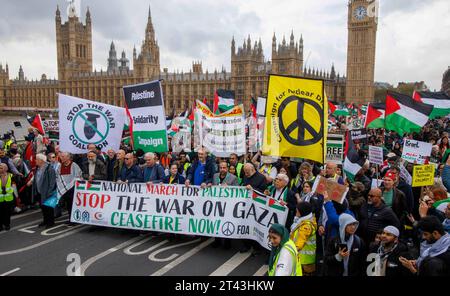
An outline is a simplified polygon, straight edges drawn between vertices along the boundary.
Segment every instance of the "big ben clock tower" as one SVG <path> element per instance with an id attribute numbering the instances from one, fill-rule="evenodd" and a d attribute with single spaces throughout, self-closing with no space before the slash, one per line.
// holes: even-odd
<path id="1" fill-rule="evenodd" d="M 348 41 L 347 64 L 346 98 L 346 102 L 360 104 L 374 101 L 374 80 L 375 60 L 376 38 L 378 15 L 378 0 L 349 0 L 348 7 Z"/>

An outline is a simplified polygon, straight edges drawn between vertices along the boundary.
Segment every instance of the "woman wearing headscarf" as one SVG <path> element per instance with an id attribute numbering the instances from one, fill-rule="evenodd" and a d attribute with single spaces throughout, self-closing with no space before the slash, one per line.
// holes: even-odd
<path id="1" fill-rule="evenodd" d="M 302 268 L 299 255 L 293 241 L 289 239 L 290 233 L 282 224 L 274 224 L 270 227 L 268 239 L 271 244 L 271 251 L 269 259 L 269 263 L 268 276 L 302 276 Z"/>

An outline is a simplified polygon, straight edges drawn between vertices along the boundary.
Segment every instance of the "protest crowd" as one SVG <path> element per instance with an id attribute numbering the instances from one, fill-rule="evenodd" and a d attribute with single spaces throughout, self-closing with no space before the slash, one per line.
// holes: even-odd
<path id="1" fill-rule="evenodd" d="M 358 168 L 350 177 L 344 161 L 340 163 L 328 161 L 324 164 L 306 159 L 262 155 L 261 151 L 239 155 L 234 153 L 227 157 L 217 157 L 205 148 L 175 152 L 169 135 L 169 151 L 161 153 L 145 152 L 141 149 L 133 150 L 129 143 L 122 142 L 119 150 L 108 149 L 106 153 L 94 144 L 87 145 L 88 153 L 74 155 L 60 150 L 57 143 L 44 139 L 38 129 L 30 129 L 24 145 L 18 145 L 10 134 L 5 134 L 1 142 L 0 159 L 0 231 L 10 231 L 12 214 L 40 207 L 43 217 L 40 227 L 52 227 L 64 208 L 71 215 L 74 196 L 74 182 L 80 179 L 90 182 L 107 181 L 119 183 L 176 184 L 187 186 L 243 186 L 275 199 L 288 209 L 286 223 L 270 225 L 269 236 L 271 251 L 267 251 L 254 241 L 216 238 L 212 247 L 229 249 L 234 243 L 243 252 L 251 252 L 255 256 L 268 256 L 268 275 L 339 276 L 450 276 L 450 199 L 448 193 L 450 189 L 450 118 L 433 118 L 418 132 L 401 134 L 381 128 L 368 128 L 365 139 L 353 140 L 345 117 L 336 117 L 329 127 L 328 133 L 345 135 L 346 159 L 353 158 L 352 163 L 360 162 Z M 418 162 L 407 162 L 402 158 L 404 145 L 408 139 L 432 144 L 431 154 L 426 156 L 424 163 L 433 165 L 435 173 L 432 185 L 413 187 L 410 179 Z M 383 152 L 380 166 L 369 161 L 369 146 L 380 147 Z M 326 190 L 319 190 L 320 183 L 345 188 L 344 196 L 333 196 Z M 48 201 L 60 188 L 66 188 L 57 205 L 49 205 Z"/>

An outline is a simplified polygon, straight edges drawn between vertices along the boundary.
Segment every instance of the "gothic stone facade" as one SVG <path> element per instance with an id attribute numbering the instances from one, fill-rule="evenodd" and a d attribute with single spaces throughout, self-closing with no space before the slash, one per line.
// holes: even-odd
<path id="1" fill-rule="evenodd" d="M 243 102 L 247 111 L 252 97 L 265 96 L 267 92 L 268 73 L 324 79 L 327 96 L 334 101 L 343 101 L 346 97 L 346 78 L 335 73 L 334 64 L 330 71 L 304 68 L 303 47 L 303 37 L 297 42 L 292 32 L 288 44 L 283 36 L 282 43 L 277 43 L 275 34 L 272 41 L 272 61 L 265 60 L 261 40 L 253 45 L 250 36 L 241 47 L 236 47 L 234 36 L 231 45 L 231 73 L 224 69 L 212 72 L 203 71 L 201 62 L 194 62 L 190 72 L 170 73 L 165 67 L 161 72 L 159 46 L 156 39 L 150 10 L 144 39 L 139 52 L 134 48 L 132 61 L 134 69 L 130 69 L 130 63 L 123 52 L 118 60 L 115 45 L 111 44 L 108 60 L 108 67 L 106 71 L 92 71 L 92 24 L 91 15 L 88 8 L 84 25 L 75 13 L 69 15 L 68 21 L 62 24 L 60 11 L 58 7 L 55 19 L 56 25 L 58 80 L 50 80 L 43 74 L 40 80 L 27 80 L 21 65 L 18 78 L 10 79 L 8 64 L 4 69 L 0 64 L 0 111 L 49 111 L 57 109 L 57 93 L 60 93 L 120 106 L 125 105 L 122 90 L 123 85 L 130 85 L 162 78 L 166 112 L 181 112 L 191 107 L 195 99 L 207 98 L 212 105 L 215 89 L 235 89 L 237 102 Z"/>

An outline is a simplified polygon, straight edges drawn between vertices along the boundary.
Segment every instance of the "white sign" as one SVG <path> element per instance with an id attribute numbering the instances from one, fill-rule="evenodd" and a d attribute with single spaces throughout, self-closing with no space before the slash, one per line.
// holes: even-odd
<path id="1" fill-rule="evenodd" d="M 383 149 L 382 147 L 374 146 L 369 146 L 369 162 L 375 164 L 379 165 L 383 165 Z"/>
<path id="2" fill-rule="evenodd" d="M 266 103 L 267 99 L 266 98 L 258 97 L 257 106 L 256 112 L 258 116 L 260 116 L 265 117 L 266 107 Z"/>
<path id="3" fill-rule="evenodd" d="M 342 164 L 344 152 L 344 142 L 343 135 L 337 134 L 328 134 L 327 138 L 326 149 L 326 162 L 332 162 L 338 164 Z"/>
<path id="4" fill-rule="evenodd" d="M 108 149 L 119 150 L 124 126 L 124 120 L 126 116 L 125 109 L 118 107 L 97 102 L 82 99 L 61 94 L 59 94 L 58 102 L 59 106 L 60 150 L 66 152 L 77 154 L 86 153 L 88 144 L 94 144 L 99 147 L 105 153 Z"/>
<path id="5" fill-rule="evenodd" d="M 422 164 L 424 164 L 427 157 L 431 156 L 432 145 L 433 144 L 414 140 L 407 139 L 406 138 L 404 142 L 403 149 L 402 158 L 407 161 L 411 163 Z"/>
<path id="6" fill-rule="evenodd" d="M 376 179 L 372 179 L 371 184 L 371 189 L 378 188 L 380 187 L 383 182 L 383 180 Z"/>
<path id="7" fill-rule="evenodd" d="M 400 177 L 405 180 L 406 183 L 410 185 L 412 185 L 412 177 L 411 175 L 404 166 L 402 163 L 400 166 Z"/>
<path id="8" fill-rule="evenodd" d="M 75 190 L 71 222 L 109 227 L 192 235 L 240 239 L 253 239 L 268 250 L 268 230 L 272 224 L 277 223 L 284 225 L 287 219 L 288 209 L 280 204 L 275 199 L 257 194 L 243 187 L 219 186 L 208 187 L 203 189 L 197 186 L 154 184 L 119 184 L 111 182 L 94 182 L 78 181 L 75 185 Z"/>
<path id="9" fill-rule="evenodd" d="M 59 132 L 59 120 L 46 120 L 41 123 L 43 123 L 43 127 L 46 134 L 47 134 L 50 132 Z"/>

